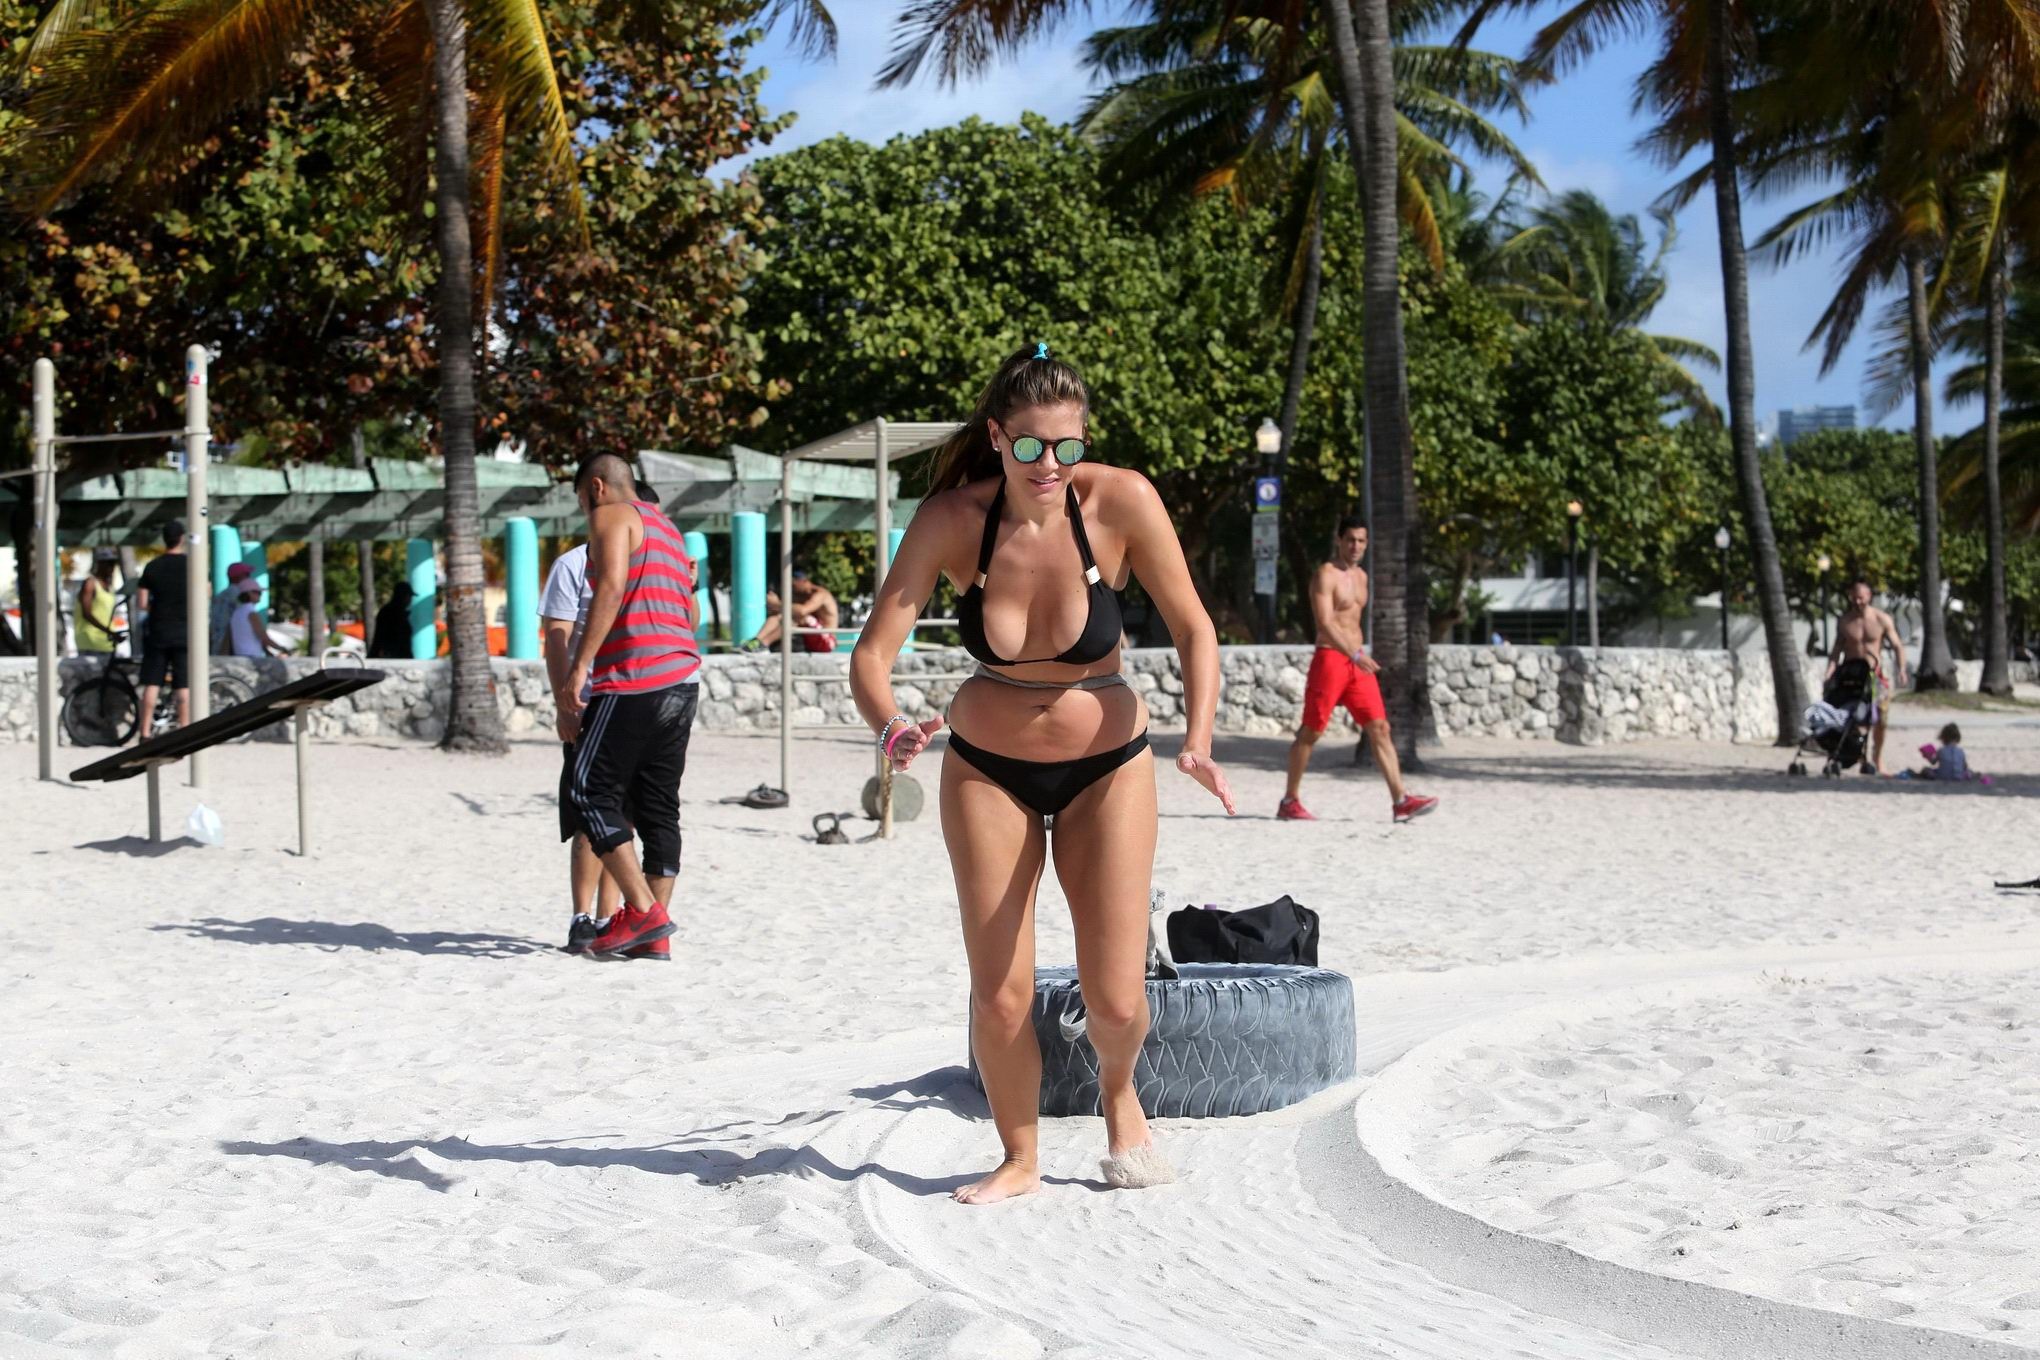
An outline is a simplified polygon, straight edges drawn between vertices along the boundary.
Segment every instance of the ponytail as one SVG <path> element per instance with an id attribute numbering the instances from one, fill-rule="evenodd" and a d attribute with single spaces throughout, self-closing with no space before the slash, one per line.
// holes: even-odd
<path id="1" fill-rule="evenodd" d="M 1039 343 L 1015 352 L 1004 361 L 979 396 L 966 423 L 938 448 L 928 491 L 929 496 L 1001 473 L 1000 455 L 992 443 L 988 426 L 991 419 L 1005 419 L 1010 412 L 1024 406 L 1074 403 L 1088 408 L 1088 391 L 1076 368 L 1059 359 L 1049 357 L 1047 344 Z"/>

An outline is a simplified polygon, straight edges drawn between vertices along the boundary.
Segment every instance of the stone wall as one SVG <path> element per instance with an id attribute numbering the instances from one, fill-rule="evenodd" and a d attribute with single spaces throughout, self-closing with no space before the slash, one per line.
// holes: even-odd
<path id="1" fill-rule="evenodd" d="M 1659 738 L 1759 742 L 1776 736 L 1770 672 L 1762 656 L 1693 650 L 1433 646 L 1429 654 L 1433 708 L 1439 736 L 1480 735 L 1594 744 Z M 445 732 L 448 663 L 387 661 L 385 682 L 312 712 L 313 736 L 437 741 Z M 1225 732 L 1274 736 L 1295 729 L 1312 650 L 1306 647 L 1224 648 L 1218 729 Z M 779 711 L 779 660 L 775 653 L 712 656 L 704 666 L 698 726 L 709 731 L 776 731 Z M 794 656 L 793 714 L 796 725 L 853 727 L 859 722 L 846 685 L 847 656 Z M 498 702 L 508 731 L 515 739 L 546 739 L 553 729 L 554 711 L 542 663 L 496 660 Z M 941 711 L 973 664 L 958 650 L 905 653 L 894 672 L 897 701 L 909 713 Z M 1136 649 L 1125 654 L 1126 672 L 1159 728 L 1181 727 L 1183 685 L 1173 649 Z M 0 741 L 34 740 L 34 661 L 0 658 Z M 255 662 L 215 657 L 214 673 L 235 676 L 259 692 L 308 672 L 311 662 L 299 659 Z M 98 671 L 100 662 L 72 659 L 61 666 L 64 691 Z M 1809 662 L 1809 690 L 1818 689 L 1820 662 Z M 263 733 L 265 740 L 288 740 L 287 726 Z M 1333 720 L 1336 732 L 1352 730 L 1342 712 Z"/>

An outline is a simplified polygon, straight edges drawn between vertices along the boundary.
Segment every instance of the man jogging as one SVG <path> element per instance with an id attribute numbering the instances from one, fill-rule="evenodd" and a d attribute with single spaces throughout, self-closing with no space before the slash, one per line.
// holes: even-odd
<path id="1" fill-rule="evenodd" d="M 1316 646 L 1306 684 L 1302 722 L 1289 753 L 1287 789 L 1275 815 L 1282 820 L 1315 820 L 1300 802 L 1301 783 L 1313 749 L 1338 706 L 1343 704 L 1361 728 L 1388 788 L 1394 822 L 1404 822 L 1434 810 L 1438 799 L 1406 792 L 1376 677 L 1379 667 L 1365 651 L 1363 620 L 1368 588 L 1367 573 L 1359 567 L 1367 549 L 1367 531 L 1361 518 L 1349 515 L 1339 523 L 1333 560 L 1319 566 L 1311 579 L 1310 596 L 1316 628 Z"/>
<path id="2" fill-rule="evenodd" d="M 656 946 L 638 957 L 660 957 L 671 950 L 664 942 L 676 929 L 667 912 L 681 854 L 678 793 L 698 697 L 699 648 L 695 635 L 695 564 L 686 554 L 681 534 L 651 501 L 634 499 L 634 478 L 622 458 L 606 453 L 584 461 L 575 478 L 576 496 L 591 525 L 588 568 L 592 590 L 585 625 L 568 674 L 553 696 L 559 710 L 580 720 L 564 799 L 589 844 L 619 886 L 624 904 L 586 948 L 595 957 L 610 957 Z M 643 845 L 642 865 L 631 856 L 632 822 Z"/>
<path id="3" fill-rule="evenodd" d="M 1885 670 L 1883 651 L 1888 644 L 1896 655 L 1895 684 L 1902 689 L 1908 681 L 1905 647 L 1894 618 L 1873 604 L 1873 590 L 1867 581 L 1858 580 L 1849 587 L 1849 603 L 1838 622 L 1836 637 L 1823 683 L 1832 678 L 1843 660 L 1860 659 L 1869 664 L 1877 683 L 1876 710 L 1871 759 L 1863 764 L 1862 773 L 1888 774 L 1883 761 L 1888 703 L 1894 684 L 1894 677 Z"/>
<path id="4" fill-rule="evenodd" d="M 164 552 L 142 570 L 137 591 L 137 607 L 147 614 L 140 675 L 142 685 L 139 739 L 147 742 L 154 734 L 154 719 L 161 688 L 167 679 L 173 690 L 177 725 L 189 724 L 187 607 L 188 603 L 187 559 L 184 552 L 185 524 L 173 518 L 163 529 Z"/>

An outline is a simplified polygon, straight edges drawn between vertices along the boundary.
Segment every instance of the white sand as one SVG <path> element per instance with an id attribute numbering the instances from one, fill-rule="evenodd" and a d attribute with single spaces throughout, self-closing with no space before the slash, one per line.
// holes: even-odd
<path id="1" fill-rule="evenodd" d="M 1618 1009 L 1603 1001 L 1554 1006 L 1539 1025 L 1492 1026 L 1428 1065 L 1427 1083 L 1411 1092 L 1410 1152 L 1433 1192 L 1493 1223 L 1626 1266 L 1825 1308 L 2040 1344 L 2040 1034 L 2040 950 L 1993 958 L 1989 970 L 1890 972 L 1834 967 L 1662 989 Z"/>
<path id="2" fill-rule="evenodd" d="M 227 849 L 147 848 L 142 785 L 38 786 L 32 747 L 0 747 L 0 810 L 11 826 L 0 899 L 0 1356 L 783 1355 L 1154 1355 L 1635 1356 L 1664 1354 L 1459 1290 L 1388 1255 L 1315 1200 L 1296 1147 L 1354 1092 L 1254 1120 L 1160 1127 L 1185 1180 L 1143 1195 L 1101 1192 L 1097 1120 L 1054 1121 L 1045 1129 L 1046 1193 L 1002 1210 L 960 1210 L 943 1193 L 996 1155 L 980 1101 L 959 1085 L 966 986 L 946 863 L 932 815 L 886 845 L 814 846 L 808 815 L 855 806 L 868 748 L 855 739 L 803 743 L 792 812 L 756 812 L 715 802 L 777 774 L 770 741 L 700 737 L 689 759 L 682 928 L 672 965 L 584 963 L 561 956 L 564 869 L 551 801 L 558 753 L 535 744 L 495 762 L 378 745 L 318 748 L 318 857 L 296 859 L 288 748 L 236 746 L 213 762 Z M 1276 825 L 1282 743 L 1221 744 L 1249 816 L 1234 821 L 1164 766 L 1159 881 L 1177 901 L 1260 902 L 1285 891 L 1325 913 L 1324 962 L 1359 977 L 1363 1066 L 1371 1072 L 1454 1025 L 1582 985 L 1613 986 L 1707 950 L 1877 954 L 2028 935 L 2037 904 L 1981 890 L 1987 877 L 2040 873 L 2030 828 L 2040 740 L 2008 724 L 1971 733 L 1972 763 L 2003 777 L 1993 793 L 1784 780 L 1771 750 L 1455 745 L 1419 785 L 1447 797 L 1437 817 L 1393 829 L 1378 781 L 1328 745 L 1306 794 L 1321 823 Z M 1041 961 L 1070 959 L 1070 929 L 1052 882 L 1043 892 Z M 190 798 L 173 773 L 170 821 L 180 826 Z"/>

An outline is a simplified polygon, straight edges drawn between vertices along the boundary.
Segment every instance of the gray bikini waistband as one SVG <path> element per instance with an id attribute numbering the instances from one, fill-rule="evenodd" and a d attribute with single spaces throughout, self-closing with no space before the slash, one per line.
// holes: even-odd
<path id="1" fill-rule="evenodd" d="M 1093 676 L 1088 676 L 1066 681 L 1047 681 L 1026 679 L 1008 675 L 979 663 L 972 678 L 988 678 L 1011 686 L 1034 689 L 1065 689 L 1098 690 L 1118 686 L 1131 686 L 1122 672 Z"/>

